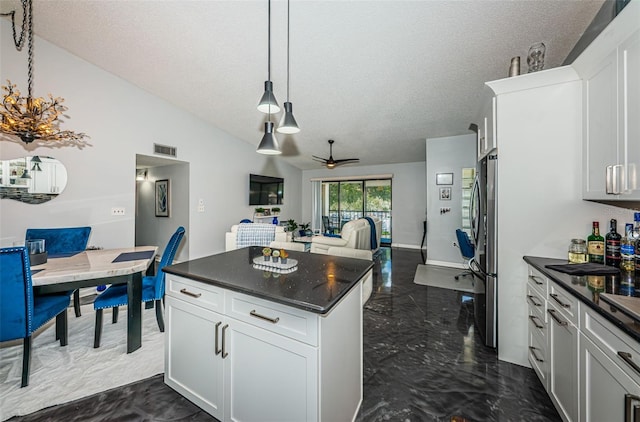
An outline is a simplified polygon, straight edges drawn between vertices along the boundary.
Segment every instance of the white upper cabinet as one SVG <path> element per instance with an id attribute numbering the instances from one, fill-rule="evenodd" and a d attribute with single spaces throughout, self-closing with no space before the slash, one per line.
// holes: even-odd
<path id="1" fill-rule="evenodd" d="M 621 13 L 580 56 L 573 65 L 584 81 L 583 110 L 583 199 L 610 201 L 640 201 L 640 6 L 631 1 Z"/>
<path id="2" fill-rule="evenodd" d="M 496 136 L 496 98 L 492 91 L 485 87 L 483 94 L 483 99 L 481 112 L 478 121 L 477 154 L 478 161 L 485 157 L 490 152 L 497 147 Z"/>

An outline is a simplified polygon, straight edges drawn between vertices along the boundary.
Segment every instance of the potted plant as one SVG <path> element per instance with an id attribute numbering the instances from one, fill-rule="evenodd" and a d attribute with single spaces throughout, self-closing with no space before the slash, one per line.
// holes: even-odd
<path id="1" fill-rule="evenodd" d="M 287 259 L 289 255 L 287 251 L 285 249 L 281 249 L 279 254 L 282 265 L 287 263 Z"/>
<path id="2" fill-rule="evenodd" d="M 277 215 L 279 214 L 281 209 L 278 207 L 275 207 L 271 208 L 271 210 L 273 215 Z"/>
<path id="3" fill-rule="evenodd" d="M 262 253 L 265 261 L 269 261 L 271 257 L 272 252 L 271 248 L 267 247 L 265 247 L 262 249 Z"/>
<path id="4" fill-rule="evenodd" d="M 258 216 L 262 216 L 264 213 L 265 209 L 262 207 L 259 207 L 255 208 L 255 214 Z"/>
<path id="5" fill-rule="evenodd" d="M 290 219 L 286 221 L 286 231 L 289 232 L 295 232 L 295 231 L 298 227 L 297 223 L 292 219 Z"/>
<path id="6" fill-rule="evenodd" d="M 310 227 L 310 222 L 308 223 L 304 223 L 299 225 L 299 232 L 300 236 L 305 236 L 307 235 L 307 231 L 309 231 Z"/>
<path id="7" fill-rule="evenodd" d="M 275 249 L 277 250 L 273 250 L 271 254 L 272 258 L 272 261 L 277 264 L 280 254 L 279 250 Z"/>

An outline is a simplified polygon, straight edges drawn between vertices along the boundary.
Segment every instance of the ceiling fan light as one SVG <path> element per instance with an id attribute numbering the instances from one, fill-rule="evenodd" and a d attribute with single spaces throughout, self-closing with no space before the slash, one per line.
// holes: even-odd
<path id="1" fill-rule="evenodd" d="M 327 163 L 326 166 L 328 169 L 332 169 L 335 168 L 336 164 L 334 163 Z"/>
<path id="2" fill-rule="evenodd" d="M 278 142 L 276 138 L 273 133 L 274 123 L 270 121 L 265 123 L 265 133 L 257 149 L 257 152 L 262 154 L 269 155 L 278 155 L 282 153 L 280 150 Z"/>
<path id="3" fill-rule="evenodd" d="M 287 134 L 294 134 L 300 132 L 300 128 L 299 128 L 295 119 L 293 115 L 291 102 L 284 102 L 284 109 L 285 111 L 282 117 L 279 125 L 276 132 Z"/>
<path id="4" fill-rule="evenodd" d="M 280 108 L 273 92 L 273 83 L 268 79 L 265 83 L 265 91 L 257 107 L 258 110 L 264 113 L 268 114 L 272 114 L 280 112 Z"/>

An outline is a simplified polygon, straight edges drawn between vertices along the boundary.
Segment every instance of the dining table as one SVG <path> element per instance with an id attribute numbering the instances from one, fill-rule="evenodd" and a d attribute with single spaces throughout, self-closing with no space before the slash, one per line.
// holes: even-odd
<path id="1" fill-rule="evenodd" d="M 137 246 L 126 248 L 87 250 L 69 256 L 49 257 L 45 263 L 31 267 L 33 289 L 35 294 L 43 294 L 75 290 L 81 288 L 112 284 L 127 284 L 128 303 L 127 308 L 127 353 L 133 352 L 141 347 L 142 331 L 142 277 L 151 269 L 157 253 L 157 246 Z"/>

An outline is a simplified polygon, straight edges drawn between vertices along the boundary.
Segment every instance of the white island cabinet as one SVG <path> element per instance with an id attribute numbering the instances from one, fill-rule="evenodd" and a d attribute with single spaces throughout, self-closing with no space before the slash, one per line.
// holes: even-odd
<path id="1" fill-rule="evenodd" d="M 221 421 L 328 421 L 333 422 L 354 420 L 362 400 L 362 328 L 361 283 L 356 284 L 327 314 L 311 312 L 182 277 L 168 274 L 166 300 L 165 383 Z"/>

